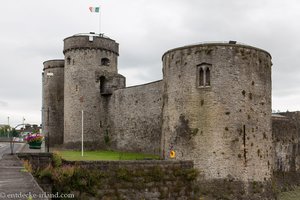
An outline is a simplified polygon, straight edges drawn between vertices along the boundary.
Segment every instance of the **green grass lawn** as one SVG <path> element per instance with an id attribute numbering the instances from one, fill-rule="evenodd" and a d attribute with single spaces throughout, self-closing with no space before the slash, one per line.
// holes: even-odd
<path id="1" fill-rule="evenodd" d="M 295 190 L 287 192 L 283 192 L 279 194 L 279 200 L 300 200 L 300 187 L 297 187 Z"/>
<path id="2" fill-rule="evenodd" d="M 146 154 L 136 153 L 117 152 L 115 151 L 85 151 L 82 158 L 81 153 L 81 151 L 68 151 L 63 150 L 58 152 L 62 157 L 62 158 L 66 160 L 77 161 L 81 161 L 85 160 L 86 161 L 91 160 L 89 161 L 102 160 L 134 160 L 153 159 L 159 159 L 159 156 Z"/>

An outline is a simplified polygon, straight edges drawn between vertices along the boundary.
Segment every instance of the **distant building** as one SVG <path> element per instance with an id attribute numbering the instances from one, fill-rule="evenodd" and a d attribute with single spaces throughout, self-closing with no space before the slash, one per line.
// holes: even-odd
<path id="1" fill-rule="evenodd" d="M 28 124 L 26 124 L 24 128 L 20 128 L 20 132 L 24 135 L 26 135 L 30 133 L 35 133 L 40 132 L 41 128 L 40 126 L 33 124 L 34 125 Z"/>

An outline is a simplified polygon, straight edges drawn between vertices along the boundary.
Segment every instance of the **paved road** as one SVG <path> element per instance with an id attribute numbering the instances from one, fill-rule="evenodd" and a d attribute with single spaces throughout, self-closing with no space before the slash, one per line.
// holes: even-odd
<path id="1" fill-rule="evenodd" d="M 10 144 L 9 142 L 0 142 L 0 160 L 4 154 L 9 154 L 11 153 Z M 25 144 L 26 143 L 15 143 L 14 146 L 14 153 L 17 152 L 21 151 Z"/>
<path id="2" fill-rule="evenodd" d="M 43 191 L 36 182 L 33 177 L 29 172 L 25 171 L 22 163 L 16 155 L 5 154 L 0 161 L 0 199 L 11 199 L 26 200 L 30 199 L 43 200 L 47 199 Z M 31 196 L 33 198 L 28 198 Z"/>
<path id="3" fill-rule="evenodd" d="M 22 163 L 16 155 L 10 155 L 11 151 L 9 142 L 0 142 L 0 199 L 14 199 L 25 200 L 32 199 L 28 197 L 31 196 L 33 200 L 42 200 L 49 199 L 44 196 L 43 191 L 36 182 L 31 174 L 25 170 Z M 25 143 L 14 143 L 14 152 L 18 152 L 24 150 Z"/>

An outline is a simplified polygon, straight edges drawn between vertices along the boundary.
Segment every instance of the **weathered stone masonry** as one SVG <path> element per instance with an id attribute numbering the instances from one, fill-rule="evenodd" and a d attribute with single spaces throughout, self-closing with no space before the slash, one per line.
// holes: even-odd
<path id="1" fill-rule="evenodd" d="M 49 139 L 50 144 L 59 144 L 63 143 L 64 129 L 63 125 L 64 117 L 64 111 L 63 113 L 64 107 L 64 60 L 50 60 L 43 63 L 44 67 L 43 78 L 42 77 L 43 87 L 43 103 L 42 108 L 43 114 L 42 119 L 43 117 L 43 130 L 44 134 L 48 136 L 48 133 L 51 133 Z"/>
<path id="2" fill-rule="evenodd" d="M 113 140 L 112 145 L 115 149 L 122 150 L 155 154 L 159 155 L 160 151 L 160 147 L 162 119 L 161 113 L 163 101 L 162 102 L 163 82 L 158 80 L 157 82 L 149 83 L 144 85 L 129 87 L 115 91 L 110 100 L 108 112 L 110 128 L 109 135 Z M 114 136 L 110 134 L 116 134 Z"/>
<path id="3" fill-rule="evenodd" d="M 157 160 L 123 161 L 67 161 L 63 160 L 62 165 L 66 167 L 73 167 L 83 175 L 80 179 L 80 188 L 76 187 L 69 181 L 78 178 L 73 172 L 72 177 L 63 185 L 58 186 L 56 182 L 52 180 L 52 175 L 45 176 L 40 172 L 51 165 L 52 161 L 52 154 L 30 154 L 18 153 L 20 159 L 29 161 L 33 168 L 34 173 L 43 175 L 37 175 L 39 183 L 43 189 L 49 193 L 57 193 L 52 189 L 59 187 L 61 193 L 70 193 L 75 195 L 75 199 L 102 199 L 100 200 L 111 199 L 137 200 L 146 199 L 144 200 L 156 199 L 167 199 L 190 200 L 196 199 L 194 189 L 197 185 L 196 181 L 197 173 L 193 168 L 193 161 L 175 161 Z M 97 184 L 92 183 L 97 178 Z M 67 177 L 70 173 L 67 174 L 62 179 Z"/>
<path id="4" fill-rule="evenodd" d="M 189 46 L 171 50 L 163 55 L 164 93 L 162 139 L 163 158 L 169 158 L 170 149 L 176 151 L 176 158 L 182 160 L 194 160 L 195 166 L 204 172 L 205 179 L 226 179 L 230 176 L 234 181 L 249 182 L 257 181 L 271 183 L 273 164 L 271 122 L 271 57 L 267 52 L 250 46 L 225 44 L 204 44 L 200 45 Z"/>
<path id="5" fill-rule="evenodd" d="M 83 34 L 65 38 L 64 43 L 64 61 L 46 61 L 44 65 L 43 86 L 43 124 L 44 132 L 50 133 L 50 145 L 63 145 L 67 147 L 79 148 L 81 137 L 81 111 L 84 111 L 84 139 L 86 148 L 108 148 L 117 150 L 150 153 L 160 155 L 165 159 L 169 159 L 170 150 L 176 151 L 176 160 L 193 160 L 195 165 L 202 173 L 203 180 L 217 185 L 223 181 L 229 181 L 238 186 L 237 190 L 244 190 L 246 196 L 252 191 L 251 187 L 257 183 L 261 184 L 261 194 L 269 192 L 273 171 L 284 170 L 299 170 L 298 146 L 294 144 L 298 141 L 299 135 L 291 128 L 289 133 L 291 138 L 288 142 L 284 135 L 280 136 L 283 127 L 293 127 L 293 123 L 277 126 L 278 119 L 273 119 L 273 136 L 272 136 L 271 105 L 271 57 L 269 53 L 261 49 L 245 45 L 221 43 L 212 43 L 187 46 L 170 50 L 163 55 L 163 80 L 132 87 L 126 87 L 125 77 L 119 74 L 117 60 L 119 54 L 118 45 L 114 40 L 95 34 Z M 52 114 L 47 114 L 48 107 L 52 109 Z M 46 76 L 50 71 L 54 75 L 50 77 Z M 57 126 L 49 126 L 53 122 Z"/>
<path id="6" fill-rule="evenodd" d="M 64 110 L 64 143 L 75 143 L 81 140 L 81 111 L 83 111 L 84 123 L 85 141 L 102 141 L 103 133 L 101 130 L 101 120 L 105 114 L 101 108 L 101 104 L 103 101 L 103 94 L 110 91 L 103 91 L 107 88 L 102 87 L 102 91 L 100 91 L 100 83 L 105 82 L 108 78 L 117 74 L 117 67 L 118 45 L 116 42 L 110 39 L 101 37 L 74 36 L 65 39 L 64 42 L 65 66 L 65 78 L 64 99 L 65 103 Z"/>
<path id="7" fill-rule="evenodd" d="M 284 190 L 290 188 L 295 185 L 300 185 L 300 145 L 299 141 L 300 137 L 300 112 L 287 112 L 285 113 L 279 113 L 273 114 L 272 119 L 272 125 L 273 139 L 275 151 L 274 168 L 274 177 L 276 181 L 280 188 Z"/>

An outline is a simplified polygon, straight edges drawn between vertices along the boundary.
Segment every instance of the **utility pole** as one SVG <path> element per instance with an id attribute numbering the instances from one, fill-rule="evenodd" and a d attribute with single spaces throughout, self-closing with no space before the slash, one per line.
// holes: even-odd
<path id="1" fill-rule="evenodd" d="M 10 127 L 9 116 L 7 117 L 8 119 L 8 128 L 10 132 Z M 8 137 L 9 139 L 9 131 L 7 135 Z"/>
<path id="2" fill-rule="evenodd" d="M 25 130 L 25 120 L 24 115 L 22 121 L 23 127 Z"/>

